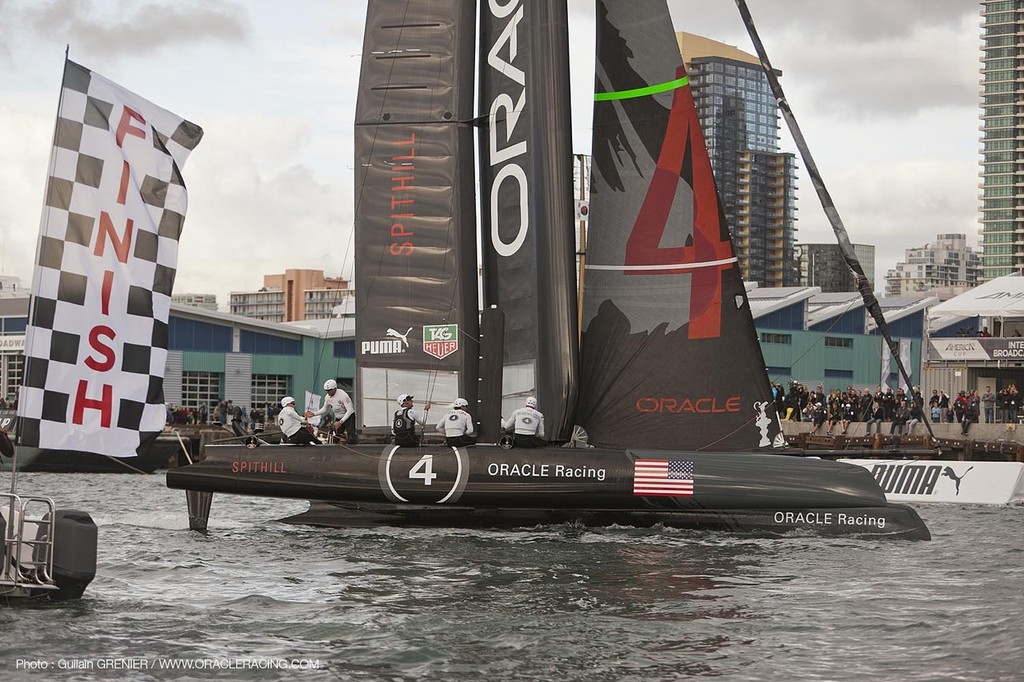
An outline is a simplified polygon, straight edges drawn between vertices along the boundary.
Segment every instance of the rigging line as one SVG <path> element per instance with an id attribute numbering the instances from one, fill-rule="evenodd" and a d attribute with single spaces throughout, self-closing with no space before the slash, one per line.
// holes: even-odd
<path id="1" fill-rule="evenodd" d="M 731 431 L 723 434 L 719 439 L 694 449 L 699 452 L 705 451 L 724 441 L 726 442 L 735 435 L 741 432 L 752 424 L 756 423 L 756 418 L 750 418 Z M 773 452 L 780 452 L 784 448 L 764 447 L 762 448 L 752 448 L 756 452 L 762 451 L 766 454 L 770 454 Z M 781 425 L 781 419 L 777 419 L 780 428 L 779 432 L 784 434 Z M 771 403 L 774 410 L 774 401 L 767 401 Z"/>
<path id="2" fill-rule="evenodd" d="M 813 350 L 817 349 L 819 344 L 824 344 L 824 333 L 818 342 L 811 344 L 805 349 L 805 351 L 795 358 L 790 364 L 791 367 L 797 364 Z M 834 317 L 832 322 L 828 328 L 824 330 L 826 333 L 832 331 L 839 323 L 845 313 L 850 311 L 846 309 L 843 313 Z M 770 382 L 774 385 L 780 376 L 776 375 L 774 378 L 770 378 Z M 795 379 L 791 375 L 791 380 Z"/>
<path id="3" fill-rule="evenodd" d="M 893 341 L 879 303 L 859 261 L 856 256 L 846 230 L 795 118 L 757 32 L 745 0 L 735 0 L 745 26 L 754 46 L 780 111 L 786 121 L 825 213 L 828 218 L 847 265 L 855 275 L 858 289 L 889 348 L 901 375 L 908 386 L 914 386 L 899 356 L 898 347 Z M 935 436 L 928 421 L 923 420 L 933 441 Z"/>
<path id="4" fill-rule="evenodd" d="M 587 270 L 612 271 L 634 272 L 639 271 L 682 270 L 690 270 L 694 269 L 719 267 L 723 265 L 739 262 L 737 257 L 711 261 L 707 261 L 696 263 L 677 263 L 650 265 L 603 265 L 587 264 L 583 267 Z"/>
<path id="5" fill-rule="evenodd" d="M 146 472 L 127 463 L 123 461 L 123 459 L 109 455 L 103 455 L 110 460 L 116 462 L 121 465 L 133 472 L 139 474 L 146 474 Z"/>

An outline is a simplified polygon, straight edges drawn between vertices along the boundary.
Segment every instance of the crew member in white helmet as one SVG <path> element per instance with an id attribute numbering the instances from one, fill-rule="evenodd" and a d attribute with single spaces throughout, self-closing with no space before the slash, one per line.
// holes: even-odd
<path id="1" fill-rule="evenodd" d="M 289 395 L 281 399 L 282 409 L 277 418 L 280 429 L 289 443 L 298 445 L 321 444 L 307 428 L 307 422 L 295 411 L 295 399 Z"/>
<path id="2" fill-rule="evenodd" d="M 423 414 L 417 412 L 413 406 L 413 395 L 403 394 L 398 397 L 397 402 L 402 407 L 394 413 L 393 424 L 393 434 L 395 438 L 395 443 L 400 446 L 414 447 L 419 445 L 420 437 L 415 431 L 415 425 L 425 426 L 428 412 L 431 406 L 430 401 L 426 402 Z"/>
<path id="3" fill-rule="evenodd" d="M 450 447 L 459 447 L 472 445 L 477 442 L 473 418 L 467 411 L 468 401 L 462 398 L 457 398 L 453 403 L 452 408 L 442 416 L 436 425 L 437 430 L 445 434 L 445 444 Z"/>
<path id="4" fill-rule="evenodd" d="M 502 419 L 501 425 L 503 430 L 507 432 L 513 432 L 514 446 L 526 448 L 544 447 L 548 444 L 545 439 L 544 420 L 543 414 L 536 409 L 537 405 L 536 398 L 528 397 L 525 402 L 525 406 L 514 411 L 508 420 Z"/>
<path id="5" fill-rule="evenodd" d="M 336 380 L 330 379 L 324 383 L 323 387 L 326 392 L 322 406 L 317 410 L 313 411 L 307 410 L 304 415 L 307 418 L 316 416 L 327 415 L 329 420 L 333 415 L 333 423 L 331 427 L 336 435 L 340 436 L 343 428 L 345 430 L 346 442 L 353 445 L 357 443 L 355 412 L 352 400 L 344 390 L 338 388 Z"/>

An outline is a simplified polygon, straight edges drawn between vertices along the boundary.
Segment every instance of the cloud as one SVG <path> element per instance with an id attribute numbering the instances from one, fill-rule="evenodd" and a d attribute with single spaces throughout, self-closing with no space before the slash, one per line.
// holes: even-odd
<path id="1" fill-rule="evenodd" d="M 320 180 L 310 168 L 300 163 L 314 139 L 312 130 L 304 122 L 254 114 L 246 117 L 217 118 L 206 121 L 206 136 L 183 170 L 189 190 L 189 210 L 181 240 L 181 248 L 189 257 L 179 259 L 177 292 L 216 293 L 219 305 L 226 310 L 229 291 L 251 291 L 261 287 L 263 274 L 282 273 L 287 268 L 322 269 L 327 276 L 352 275 L 342 270 L 351 262 L 352 185 Z M 263 140 L 263 144 L 253 145 L 252 140 Z"/>
<path id="2" fill-rule="evenodd" d="M 353 115 L 366 1 L 306 0 L 302 3 L 145 0 L 0 0 L 0 145 L 6 162 L 0 167 L 0 265 L 9 274 L 28 275 L 34 251 L 64 44 L 72 43 L 73 59 L 201 125 L 207 133 L 183 171 L 190 190 L 190 208 L 183 233 L 176 292 L 215 293 L 225 308 L 227 292 L 259 288 L 263 274 L 296 267 L 322 269 L 329 275 L 351 275 Z M 978 179 L 978 5 L 960 0 L 862 0 L 853 3 L 810 0 L 747 0 L 774 66 L 783 71 L 783 86 L 854 242 L 877 244 L 879 274 L 884 275 L 883 259 L 903 256 L 904 250 L 934 240 L 937 233 L 960 232 L 976 243 Z M 593 0 L 569 0 L 574 152 L 589 153 L 593 81 Z M 734 3 L 720 0 L 668 0 L 677 27 L 753 51 Z M 833 239 L 808 179 L 799 179 L 798 242 Z M 782 150 L 796 151 L 782 124 Z"/>
<path id="3" fill-rule="evenodd" d="M 904 35 L 863 42 L 833 41 L 830 36 L 784 35 L 777 55 L 768 54 L 774 66 L 784 71 L 781 80 L 785 89 L 793 82 L 803 93 L 811 93 L 807 98 L 816 111 L 862 119 L 886 115 L 909 116 L 924 109 L 951 106 L 977 107 L 978 80 L 977 41 L 966 38 L 962 29 L 958 32 L 943 28 L 919 27 Z"/>
<path id="4" fill-rule="evenodd" d="M 10 52 L 8 44 L 8 35 L 10 28 L 14 23 L 10 18 L 12 14 L 9 5 L 9 0 L 0 0 L 0 57 L 9 58 Z"/>
<path id="5" fill-rule="evenodd" d="M 22 277 L 23 285 L 28 286 L 30 282 L 42 204 L 43 188 L 52 135 L 52 120 L 48 126 L 41 125 L 37 117 L 10 109 L 0 103 L 0 149 L 4 150 L 4 163 L 0 164 L 0 206 L 5 207 L 0 212 L 0 274 Z"/>
<path id="6" fill-rule="evenodd" d="M 857 2 L 821 2 L 817 0 L 768 0 L 748 3 L 754 23 L 772 65 L 783 72 L 781 82 L 791 101 L 800 94 L 808 102 L 804 111 L 866 119 L 887 114 L 910 116 L 921 109 L 938 106 L 977 106 L 978 83 L 978 6 L 957 0 L 861 0 Z M 753 54 L 754 48 L 734 4 L 670 0 L 677 29 L 711 37 Z"/>
<path id="7" fill-rule="evenodd" d="M 825 35 L 835 43 L 856 42 L 867 43 L 906 36 L 923 27 L 941 27 L 953 31 L 960 25 L 962 16 L 968 13 L 979 16 L 979 5 L 958 0 L 859 0 L 855 2 L 824 2 L 820 0 L 750 0 L 747 5 L 755 26 L 764 42 L 789 30 L 807 35 Z M 747 35 L 735 3 L 703 0 L 667 0 L 677 29 L 712 36 Z M 585 6 L 589 0 L 571 0 L 571 5 Z M 699 26 L 701 31 L 694 30 L 691 26 Z"/>
<path id="8" fill-rule="evenodd" d="M 169 46 L 190 45 L 206 41 L 243 42 L 251 31 L 245 6 L 220 0 L 204 2 L 119 2 L 111 10 L 111 3 L 102 3 L 106 12 L 97 11 L 94 4 L 86 0 L 53 0 L 49 2 L 30 5 L 22 10 L 26 26 L 39 36 L 45 36 L 51 40 L 59 38 L 92 55 L 104 57 L 126 57 L 157 51 Z"/>

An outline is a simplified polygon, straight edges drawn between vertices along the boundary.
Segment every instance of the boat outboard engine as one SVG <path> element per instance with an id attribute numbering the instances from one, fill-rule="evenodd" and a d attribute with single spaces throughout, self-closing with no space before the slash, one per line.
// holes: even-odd
<path id="1" fill-rule="evenodd" d="M 56 510 L 55 515 L 55 522 L 53 552 L 53 579 L 59 589 L 50 593 L 50 598 L 56 600 L 78 599 L 95 576 L 96 572 L 97 542 L 97 527 L 88 512 L 76 510 Z M 46 532 L 40 527 L 40 535 Z"/>

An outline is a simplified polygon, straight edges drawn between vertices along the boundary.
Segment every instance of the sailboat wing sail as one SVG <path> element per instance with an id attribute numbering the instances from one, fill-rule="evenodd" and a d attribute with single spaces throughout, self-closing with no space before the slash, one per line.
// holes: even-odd
<path id="1" fill-rule="evenodd" d="M 394 397 L 401 393 L 450 401 L 461 394 L 473 403 L 476 389 L 478 319 L 473 172 L 473 62 L 475 3 L 471 0 L 451 0 L 427 3 L 375 0 L 368 5 L 355 125 L 355 211 L 358 391 L 360 420 L 371 427 L 390 424 Z"/>
<path id="2" fill-rule="evenodd" d="M 588 258 L 585 274 L 579 417 L 594 444 L 633 447 L 735 450 L 769 446 L 779 430 L 764 363 L 696 111 L 667 8 L 663 0 L 628 3 L 598 1 L 597 66 Z"/>
<path id="3" fill-rule="evenodd" d="M 201 138 L 203 130 L 76 63 L 66 61 L 37 251 L 25 353 L 26 363 L 18 407 L 21 443 L 28 446 L 129 457 L 139 455 L 165 426 L 163 379 L 167 353 L 170 300 L 177 264 L 177 248 L 187 206 L 187 195 L 180 169 Z"/>
<path id="4" fill-rule="evenodd" d="M 570 135 L 567 16 L 565 3 L 516 1 L 481 3 L 480 94 L 483 123 L 480 136 L 481 180 L 481 229 L 486 303 L 505 312 L 503 388 L 505 415 L 521 406 L 524 396 L 538 397 L 552 440 L 567 440 L 573 425 L 578 363 L 572 227 L 574 211 Z"/>

